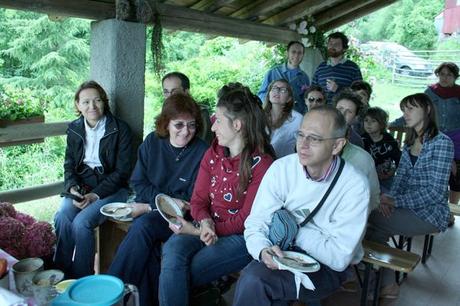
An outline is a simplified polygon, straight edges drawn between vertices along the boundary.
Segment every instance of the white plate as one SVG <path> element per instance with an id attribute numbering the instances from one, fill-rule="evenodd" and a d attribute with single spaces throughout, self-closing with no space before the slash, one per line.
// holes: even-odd
<path id="1" fill-rule="evenodd" d="M 176 219 L 176 215 L 177 216 L 183 217 L 183 214 L 181 210 L 173 198 L 165 194 L 158 194 L 155 198 L 155 202 L 157 209 L 163 218 L 170 223 L 177 225 L 181 225 L 181 223 Z"/>
<path id="2" fill-rule="evenodd" d="M 107 204 L 103 206 L 100 208 L 100 212 L 104 215 L 108 216 L 121 221 L 129 221 L 125 219 L 129 219 L 132 211 L 131 204 L 129 204 L 122 202 L 115 202 L 113 203 Z"/>
<path id="3" fill-rule="evenodd" d="M 287 268 L 296 270 L 300 272 L 317 272 L 320 268 L 320 264 L 313 258 L 305 254 L 297 252 L 289 251 L 283 251 L 284 257 L 273 256 L 274 262 L 278 264 L 282 268 Z"/>

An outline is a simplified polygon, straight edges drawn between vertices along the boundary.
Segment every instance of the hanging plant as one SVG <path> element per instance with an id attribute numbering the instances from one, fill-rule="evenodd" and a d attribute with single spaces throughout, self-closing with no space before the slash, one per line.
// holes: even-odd
<path id="1" fill-rule="evenodd" d="M 318 29 L 314 22 L 314 18 L 312 16 L 308 16 L 303 20 L 302 20 L 297 23 L 293 23 L 289 25 L 289 28 L 294 31 L 297 31 L 301 36 L 301 40 L 305 47 L 310 48 L 315 48 L 319 50 L 325 59 L 327 55 L 327 48 L 326 48 L 324 32 Z"/>
<path id="2" fill-rule="evenodd" d="M 162 40 L 162 28 L 160 20 L 158 13 L 154 14 L 154 23 L 152 32 L 151 43 L 151 49 L 153 61 L 154 71 L 157 76 L 160 77 L 163 67 L 163 54 L 164 46 Z"/>

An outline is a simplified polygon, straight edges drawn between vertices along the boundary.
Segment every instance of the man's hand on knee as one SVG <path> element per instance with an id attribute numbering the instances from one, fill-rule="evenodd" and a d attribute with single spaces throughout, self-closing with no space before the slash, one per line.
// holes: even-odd
<path id="1" fill-rule="evenodd" d="M 273 261 L 273 256 L 284 257 L 284 255 L 282 251 L 279 247 L 280 246 L 275 245 L 275 246 L 265 248 L 261 251 L 260 258 L 263 263 L 270 269 L 274 270 L 278 270 L 279 269 L 278 264 Z"/>

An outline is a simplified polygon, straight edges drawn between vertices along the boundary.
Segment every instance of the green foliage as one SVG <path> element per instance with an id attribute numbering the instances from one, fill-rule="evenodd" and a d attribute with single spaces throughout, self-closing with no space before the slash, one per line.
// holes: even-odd
<path id="1" fill-rule="evenodd" d="M 37 144 L 8 147 L 0 149 L 0 190 L 8 190 L 22 187 L 57 182 L 63 175 L 63 167 L 65 148 L 66 144 L 65 137 L 56 137 L 46 138 L 44 144 Z"/>
<path id="2" fill-rule="evenodd" d="M 2 61 L 0 68 L 0 84 L 10 84 L 20 90 L 26 88 L 39 93 L 49 101 L 53 107 L 64 107 L 71 112 L 72 104 L 69 105 L 75 88 L 88 77 L 89 59 L 89 21 L 71 18 L 55 22 L 50 21 L 46 15 L 0 9 L 0 57 Z"/>
<path id="3" fill-rule="evenodd" d="M 2 91 L 0 88 L 0 119 L 7 120 L 12 120 L 25 119 L 37 116 L 43 115 L 46 108 L 46 104 L 44 100 L 34 95 L 34 93 L 27 89 L 20 91 L 15 89 L 10 86 L 5 85 Z"/>
<path id="4" fill-rule="evenodd" d="M 433 49 L 437 40 L 437 36 L 434 25 L 434 18 L 442 11 L 444 4 L 444 0 L 402 0 L 381 10 L 352 22 L 340 29 L 364 42 L 372 40 L 377 41 L 388 40 L 396 42 L 405 46 L 411 49 Z"/>
<path id="5" fill-rule="evenodd" d="M 51 22 L 46 15 L 18 11 L 0 9 L 0 92 L 3 99 L 0 103 L 0 116 L 12 119 L 46 113 L 46 122 L 69 120 L 75 117 L 73 106 L 73 94 L 78 85 L 88 77 L 89 59 L 89 21 L 69 18 L 58 22 Z M 65 137 L 52 137 L 44 139 L 46 143 L 0 148 L 0 190 L 7 190 L 36 185 L 55 182 L 62 179 L 65 145 Z M 43 101 L 47 102 L 46 109 Z M 23 102 L 18 104 L 19 99 Z"/>
<path id="6" fill-rule="evenodd" d="M 378 79 L 391 79 L 391 72 L 387 69 L 381 64 L 375 61 L 371 56 L 365 55 L 356 47 L 352 45 L 347 51 L 347 58 L 351 60 L 357 64 L 360 68 L 363 76 L 363 79 L 368 81 L 373 78 Z"/>

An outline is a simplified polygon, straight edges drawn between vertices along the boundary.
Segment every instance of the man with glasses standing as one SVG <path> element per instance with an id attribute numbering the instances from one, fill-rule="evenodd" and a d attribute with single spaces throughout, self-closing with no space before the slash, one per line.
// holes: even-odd
<path id="1" fill-rule="evenodd" d="M 303 94 L 310 84 L 309 76 L 299 67 L 303 59 L 305 48 L 301 42 L 297 41 L 290 41 L 287 46 L 287 62 L 276 66 L 267 72 L 260 88 L 258 95 L 261 101 L 265 101 L 265 98 L 268 93 L 268 86 L 274 81 L 280 79 L 284 79 L 288 81 L 293 90 L 295 103 L 294 104 L 294 109 L 303 115 L 306 111 L 306 107 L 303 102 Z"/>
<path id="2" fill-rule="evenodd" d="M 357 64 L 352 61 L 345 58 L 345 53 L 348 49 L 348 39 L 342 32 L 334 32 L 328 36 L 327 51 L 329 58 L 318 66 L 313 77 L 312 84 L 321 86 L 327 95 L 327 102 L 330 104 L 334 95 L 338 93 L 343 88 L 348 87 L 355 81 L 362 80 L 362 75 L 360 69 Z"/>
<path id="3" fill-rule="evenodd" d="M 359 262 L 363 255 L 361 243 L 367 220 L 369 197 L 369 185 L 366 178 L 353 167 L 345 162 L 343 169 L 329 195 L 325 197 L 324 204 L 309 222 L 299 228 L 295 238 L 295 250 L 308 254 L 319 262 L 320 268 L 316 273 L 302 274 L 303 282 L 309 289 L 300 284 L 300 278 L 289 271 L 280 270 L 274 259 L 285 256 L 279 246 L 269 239 L 274 213 L 281 209 L 288 210 L 299 225 L 310 214 L 322 199 L 344 162 L 338 157 L 346 142 L 347 125 L 341 113 L 330 106 L 320 106 L 311 110 L 305 115 L 301 126 L 297 134 L 297 154 L 292 154 L 275 161 L 266 173 L 259 188 L 250 214 L 245 223 L 244 236 L 248 250 L 254 259 L 242 272 L 237 285 L 233 305 L 250 306 L 256 301 L 258 305 L 269 305 L 285 303 L 298 299 L 307 304 L 316 303 L 336 290 L 346 278 L 345 270 L 350 264 Z M 315 289 L 307 285 L 308 277 Z"/>
<path id="4" fill-rule="evenodd" d="M 188 77 L 184 74 L 180 72 L 175 71 L 166 74 L 162 79 L 162 90 L 164 99 L 166 99 L 170 96 L 174 94 L 181 93 L 185 94 L 190 95 L 190 81 Z M 198 137 L 205 141 L 209 145 L 213 137 L 211 131 L 211 126 L 209 110 L 207 106 L 199 103 L 200 107 L 203 127 L 202 127 Z"/>

